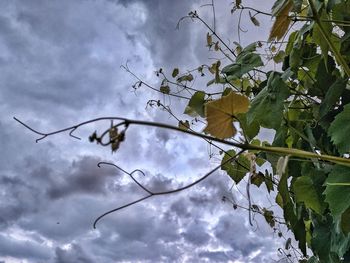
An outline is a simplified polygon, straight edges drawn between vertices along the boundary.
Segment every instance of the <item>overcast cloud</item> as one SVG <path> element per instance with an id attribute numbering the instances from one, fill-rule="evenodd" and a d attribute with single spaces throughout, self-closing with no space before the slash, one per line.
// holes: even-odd
<path id="1" fill-rule="evenodd" d="M 203 141 L 165 131 L 148 128 L 131 127 L 119 151 L 112 156 L 110 150 L 89 143 L 87 138 L 99 125 L 91 125 L 76 132 L 83 140 L 74 140 L 66 134 L 47 138 L 35 144 L 36 136 L 15 122 L 11 117 L 16 116 L 39 130 L 50 131 L 68 126 L 92 118 L 104 116 L 119 116 L 178 124 L 166 113 L 146 106 L 148 99 L 159 99 L 173 106 L 174 112 L 182 111 L 185 102 L 165 98 L 144 88 L 134 91 L 131 86 L 136 80 L 119 66 L 126 64 L 144 80 L 157 86 L 159 81 L 153 74 L 160 66 L 169 72 L 172 68 L 191 69 L 211 60 L 205 42 L 206 31 L 202 24 L 185 19 L 180 25 L 180 30 L 175 29 L 178 20 L 194 8 L 211 24 L 210 7 L 201 7 L 206 1 L 140 0 L 2 0 L 0 4 L 0 138 L 1 157 L 0 162 L 0 262 L 24 262 L 83 263 L 106 262 L 274 262 L 280 259 L 277 250 L 283 243 L 261 217 L 257 216 L 253 228 L 249 225 L 247 211 L 234 210 L 230 204 L 221 202 L 223 194 L 243 203 L 247 201 L 237 190 L 229 191 L 232 182 L 225 174 L 218 172 L 190 190 L 171 196 L 152 197 L 144 202 L 103 218 L 97 225 L 97 229 L 92 228 L 93 221 L 104 212 L 139 198 L 146 194 L 122 172 L 110 166 L 96 167 L 99 161 L 112 161 L 129 172 L 139 168 L 146 174 L 134 173 L 135 177 L 153 191 L 176 188 L 194 180 L 219 163 L 216 158 L 209 160 L 208 146 Z M 237 14 L 230 15 L 231 1 L 218 1 L 217 16 L 221 22 L 218 32 L 237 41 Z M 245 16 L 242 23 L 249 30 L 242 38 L 242 45 L 258 40 L 257 35 L 264 40 L 271 21 L 261 18 L 262 27 L 256 30 Z M 259 203 L 267 196 L 255 187 L 253 201 Z M 264 1 L 263 10 L 268 11 L 273 1 Z M 258 6 L 255 2 L 246 0 L 247 4 Z"/>

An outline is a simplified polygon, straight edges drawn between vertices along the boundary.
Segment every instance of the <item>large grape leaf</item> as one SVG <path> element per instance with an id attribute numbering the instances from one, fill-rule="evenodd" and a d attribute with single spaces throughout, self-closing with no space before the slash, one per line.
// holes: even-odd
<path id="1" fill-rule="evenodd" d="M 310 208 L 319 214 L 322 214 L 325 208 L 324 204 L 321 199 L 315 186 L 312 180 L 309 176 L 302 176 L 297 178 L 293 184 L 293 187 L 296 199 L 299 202 L 304 202 L 305 206 L 308 208 Z"/>
<path id="2" fill-rule="evenodd" d="M 208 124 L 204 130 L 204 132 L 208 133 L 218 138 L 223 139 L 233 137 L 237 132 L 233 124 L 234 119 L 235 115 L 240 113 L 244 113 L 248 111 L 249 104 L 249 100 L 246 96 L 232 92 L 231 91 L 228 95 L 224 96 L 217 100 L 211 101 L 205 104 L 205 113 Z"/>
<path id="3" fill-rule="evenodd" d="M 333 168 L 326 181 L 326 188 L 325 193 L 326 197 L 325 201 L 329 203 L 329 207 L 332 213 L 335 217 L 339 216 L 345 212 L 350 205 L 350 171 L 350 167 L 343 166 L 339 165 L 335 165 Z M 349 185 L 341 185 L 343 184 L 349 184 Z"/>
<path id="4" fill-rule="evenodd" d="M 349 138 L 350 130 L 350 104 L 346 104 L 343 110 L 343 111 L 336 115 L 335 119 L 331 124 L 328 130 L 328 134 L 331 138 L 332 142 L 336 145 L 338 150 L 341 154 L 346 153 L 350 151 L 350 142 Z"/>
<path id="5" fill-rule="evenodd" d="M 255 97 L 247 114 L 247 118 L 249 125 L 255 121 L 265 128 L 272 128 L 276 130 L 280 127 L 282 121 L 283 113 L 284 101 L 289 95 L 289 91 L 288 87 L 281 78 L 279 73 L 274 72 L 270 74 L 266 87 Z"/>

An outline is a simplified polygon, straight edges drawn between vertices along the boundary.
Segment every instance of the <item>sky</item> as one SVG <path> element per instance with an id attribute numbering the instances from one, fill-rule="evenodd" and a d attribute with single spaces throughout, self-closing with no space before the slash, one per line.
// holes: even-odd
<path id="1" fill-rule="evenodd" d="M 231 188 L 233 182 L 221 170 L 193 188 L 172 196 L 155 197 L 105 217 L 93 229 L 92 225 L 95 219 L 104 212 L 144 196 L 144 192 L 122 172 L 110 166 L 96 167 L 99 161 L 113 162 L 129 172 L 139 168 L 146 175 L 134 174 L 149 189 L 156 191 L 175 188 L 191 182 L 220 163 L 217 157 L 209 158 L 211 151 L 204 141 L 187 136 L 155 128 L 133 127 L 128 129 L 126 139 L 114 155 L 110 149 L 89 143 L 88 137 L 95 129 L 109 128 L 110 122 L 89 125 L 74 132 L 83 140 L 75 140 L 67 134 L 54 135 L 36 143 L 37 136 L 13 120 L 13 115 L 40 131 L 52 131 L 97 117 L 115 116 L 177 124 L 166 112 L 156 108 L 146 107 L 148 100 L 154 99 L 170 105 L 175 114 L 181 114 L 186 102 L 159 94 L 143 86 L 135 91 L 132 87 L 136 79 L 119 66 L 126 65 L 143 80 L 157 87 L 161 84 L 153 72 L 161 67 L 168 75 L 175 66 L 184 71 L 212 61 L 213 55 L 206 46 L 206 29 L 197 21 L 183 20 L 177 30 L 176 25 L 180 18 L 195 10 L 211 25 L 212 21 L 211 7 L 205 6 L 209 1 L 135 0 L 1 0 L 0 5 L 0 135 L 1 158 L 0 165 L 0 262 L 50 262 L 54 263 L 113 262 L 284 262 L 277 250 L 285 244 L 260 216 L 256 216 L 253 227 L 249 225 L 247 212 L 239 209 L 234 210 L 230 204 L 221 202 L 224 195 L 235 199 L 244 205 L 246 201 L 244 193 L 245 186 Z M 238 13 L 231 14 L 232 3 L 228 1 L 216 1 L 217 30 L 225 39 L 238 41 L 237 29 Z M 249 31 L 241 35 L 242 46 L 257 40 L 266 40 L 271 23 L 270 18 L 258 17 L 262 25 L 257 29 L 249 20 L 248 13 L 242 15 L 242 26 Z M 269 202 L 265 190 L 253 187 L 253 203 Z M 245 4 L 268 12 L 273 1 L 242 1 Z M 206 85 L 197 80 L 196 85 Z"/>

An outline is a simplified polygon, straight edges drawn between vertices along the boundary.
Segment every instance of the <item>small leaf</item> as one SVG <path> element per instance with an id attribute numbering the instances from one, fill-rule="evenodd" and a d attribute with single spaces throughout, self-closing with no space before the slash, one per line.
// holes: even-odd
<path id="1" fill-rule="evenodd" d="M 283 62 L 286 54 L 285 53 L 283 50 L 280 50 L 273 58 L 273 59 L 275 63 L 279 63 Z"/>
<path id="2" fill-rule="evenodd" d="M 291 245 L 291 238 L 288 238 L 285 245 L 285 249 L 288 250 L 290 249 Z"/>
<path id="3" fill-rule="evenodd" d="M 219 46 L 219 42 L 218 40 L 215 44 L 214 49 L 216 51 L 217 51 L 221 48 Z"/>
<path id="4" fill-rule="evenodd" d="M 184 75 L 178 78 L 177 77 L 177 82 L 182 82 L 187 81 L 191 82 L 193 79 L 193 75 L 191 74 L 186 74 L 188 75 Z"/>
<path id="5" fill-rule="evenodd" d="M 206 118 L 208 123 L 204 131 L 205 132 L 222 139 L 233 137 L 236 133 L 236 129 L 233 125 L 233 119 L 235 115 L 240 113 L 244 113 L 248 111 L 249 104 L 249 100 L 246 96 L 231 92 L 226 96 L 221 97 L 223 98 L 206 103 L 205 108 L 205 112 Z"/>
<path id="6" fill-rule="evenodd" d="M 212 46 L 212 37 L 208 31 L 207 36 L 207 46 L 210 47 Z"/>
<path id="7" fill-rule="evenodd" d="M 257 187 L 261 187 L 260 186 L 265 180 L 264 174 L 260 172 L 258 173 L 256 173 L 251 176 L 251 183 L 257 186 Z"/>
<path id="8" fill-rule="evenodd" d="M 109 130 L 109 134 L 111 145 L 112 152 L 114 152 L 118 150 L 120 143 L 121 139 L 120 141 L 119 136 L 118 129 L 115 127 L 111 127 Z"/>
<path id="9" fill-rule="evenodd" d="M 180 120 L 178 124 L 178 127 L 183 130 L 187 130 L 190 129 L 190 124 L 188 120 L 184 121 Z"/>
<path id="10" fill-rule="evenodd" d="M 161 86 L 160 88 L 160 92 L 161 92 L 165 94 L 170 94 L 170 87 L 166 85 L 167 86 Z"/>
<path id="11" fill-rule="evenodd" d="M 275 225 L 274 215 L 273 211 L 269 210 L 265 208 L 263 208 L 262 211 L 263 211 L 263 215 L 267 223 L 272 227 L 276 226 Z"/>
<path id="12" fill-rule="evenodd" d="M 225 153 L 225 154 L 222 160 L 222 165 L 221 169 L 227 172 L 227 173 L 234 181 L 237 184 L 243 179 L 245 175 L 249 172 L 250 162 L 243 154 L 239 155 L 238 158 L 227 163 L 227 160 L 231 158 L 236 154 L 234 150 L 230 150 Z"/>
<path id="13" fill-rule="evenodd" d="M 240 0 L 236 0 L 235 2 L 236 8 L 239 8 L 240 6 L 242 1 Z"/>
<path id="14" fill-rule="evenodd" d="M 250 19 L 253 24 L 258 27 L 259 25 L 260 27 L 260 23 L 255 17 L 254 15 L 253 17 L 250 11 L 249 12 Z"/>
<path id="15" fill-rule="evenodd" d="M 172 73 L 172 77 L 175 78 L 179 73 L 179 69 L 178 68 L 174 68 Z"/>
<path id="16" fill-rule="evenodd" d="M 185 109 L 184 113 L 192 117 L 194 117 L 198 115 L 202 117 L 205 117 L 204 110 L 205 96 L 205 92 L 201 91 L 196 91 L 192 96 L 188 104 Z"/>

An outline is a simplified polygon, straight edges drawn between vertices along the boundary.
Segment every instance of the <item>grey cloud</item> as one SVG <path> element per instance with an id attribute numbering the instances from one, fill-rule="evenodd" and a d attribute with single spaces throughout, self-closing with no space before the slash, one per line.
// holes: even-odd
<path id="1" fill-rule="evenodd" d="M 0 233 L 0 256 L 7 256 L 22 259 L 26 259 L 33 260 L 37 262 L 45 262 L 51 258 L 51 254 L 49 248 L 43 244 L 37 243 L 29 240 L 25 241 L 19 239 L 15 239 Z"/>
<path id="2" fill-rule="evenodd" d="M 19 219 L 23 215 L 27 213 L 32 213 L 38 211 L 38 207 L 43 204 L 43 200 L 41 199 L 40 192 L 39 188 L 28 183 L 19 178 L 2 175 L 0 178 L 0 185 L 3 190 L 2 193 L 2 201 L 0 204 L 0 226 L 4 228 L 10 226 L 15 221 Z"/>
<path id="3" fill-rule="evenodd" d="M 56 248 L 54 262 L 57 263 L 92 263 L 97 262 L 91 258 L 78 244 L 72 243 L 69 249 L 63 249 L 59 247 Z"/>
<path id="4" fill-rule="evenodd" d="M 54 184 L 53 183 L 48 191 L 49 197 L 53 199 L 59 198 L 74 193 L 86 193 L 88 194 L 101 193 L 99 194 L 106 193 L 106 183 L 110 177 L 115 175 L 119 178 L 120 173 L 117 169 L 112 175 L 111 170 L 107 169 L 101 169 L 97 167 L 97 163 L 101 160 L 87 156 L 83 156 L 79 161 L 73 161 L 72 165 L 65 171 L 66 175 L 65 176 L 57 175 L 53 175 L 56 177 L 58 176 L 65 179 L 58 182 Z"/>
<path id="5" fill-rule="evenodd" d="M 13 1 L 11 5 L 2 3 L 11 11 L 2 14 L 0 18 L 3 22 L 0 27 L 0 50 L 4 49 L 1 56 L 4 62 L 0 64 L 2 75 L 2 102 L 10 110 L 16 109 L 17 114 L 25 114 L 29 111 L 34 111 L 42 118 L 54 115 L 58 118 L 64 119 L 65 114 L 74 114 L 84 109 L 105 106 L 106 96 L 115 96 L 123 101 L 128 99 L 124 92 L 120 91 L 127 85 L 116 81 L 124 78 L 118 67 L 128 58 L 121 58 L 124 49 L 128 47 L 129 41 L 120 34 L 119 20 L 133 11 L 125 10 L 120 6 L 112 5 L 106 2 L 88 1 L 77 1 L 51 2 L 35 0 L 37 1 Z M 133 30 L 133 23 L 128 23 L 125 30 Z M 131 93 L 134 101 L 138 100 Z M 121 17 L 114 14 L 121 13 Z M 116 85 L 121 87 L 115 90 Z"/>
<path id="6" fill-rule="evenodd" d="M 149 49 L 152 53 L 157 67 L 165 66 L 170 68 L 184 65 L 188 65 L 191 60 L 195 59 L 193 56 L 192 50 L 189 44 L 193 40 L 191 33 L 190 28 L 186 26 L 181 26 L 181 31 L 176 30 L 176 26 L 181 17 L 186 16 L 192 8 L 193 2 L 187 1 L 166 1 L 148 0 L 150 1 L 135 0 L 131 1 L 123 0 L 121 1 L 117 1 L 125 6 L 130 6 L 131 3 L 140 3 L 145 6 L 149 14 L 143 28 L 144 35 L 143 37 L 147 40 Z M 157 42 L 152 40 L 157 39 Z M 160 24 L 159 21 L 163 21 Z"/>
<path id="7" fill-rule="evenodd" d="M 211 262 L 226 262 L 231 261 L 237 259 L 239 259 L 234 251 L 203 251 L 199 253 L 199 257 L 202 258 L 208 259 L 210 263 Z"/>
<path id="8" fill-rule="evenodd" d="M 208 243 L 210 239 L 210 235 L 207 232 L 207 222 L 203 222 L 195 219 L 186 227 L 186 231 L 182 233 L 183 236 L 187 242 L 191 243 L 196 246 L 199 246 L 204 245 Z"/>

